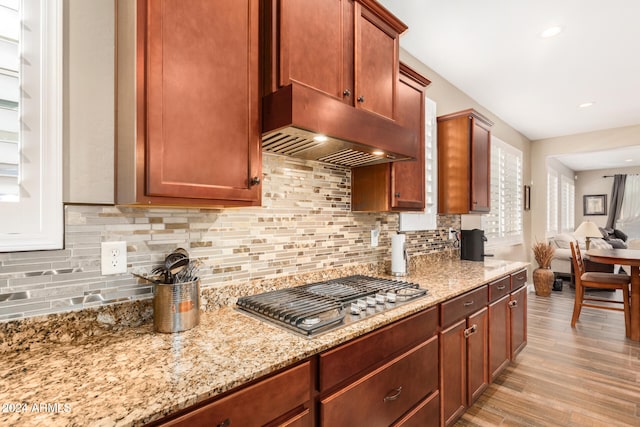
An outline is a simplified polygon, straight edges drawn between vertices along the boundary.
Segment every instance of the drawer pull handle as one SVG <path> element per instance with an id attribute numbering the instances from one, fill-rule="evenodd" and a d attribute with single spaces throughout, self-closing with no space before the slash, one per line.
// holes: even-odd
<path id="1" fill-rule="evenodd" d="M 399 398 L 402 391 L 402 387 L 397 387 L 399 388 L 394 389 L 391 393 L 384 397 L 383 402 L 384 400 L 384 402 L 397 400 Z"/>
<path id="2" fill-rule="evenodd" d="M 510 308 L 514 308 L 518 305 L 518 301 L 517 300 L 513 300 L 508 303 L 508 304 Z"/>
<path id="3" fill-rule="evenodd" d="M 466 339 L 467 338 L 476 332 L 477 332 L 477 324 L 474 324 L 469 328 L 464 331 L 464 335 Z"/>
<path id="4" fill-rule="evenodd" d="M 498 287 L 497 285 L 497 290 L 504 290 L 506 287 L 506 285 L 499 285 Z"/>
<path id="5" fill-rule="evenodd" d="M 468 301 L 463 303 L 463 306 L 466 307 L 472 306 L 474 303 L 473 299 L 472 301 Z"/>
<path id="6" fill-rule="evenodd" d="M 228 418 L 221 422 L 222 423 L 217 424 L 217 427 L 227 427 L 231 425 L 231 420 Z"/>

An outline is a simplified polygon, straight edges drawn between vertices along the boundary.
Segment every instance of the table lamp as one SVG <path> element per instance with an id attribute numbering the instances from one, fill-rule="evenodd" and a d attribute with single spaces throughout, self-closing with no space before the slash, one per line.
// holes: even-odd
<path id="1" fill-rule="evenodd" d="M 573 234 L 577 237 L 584 237 L 586 241 L 586 250 L 589 250 L 590 242 L 590 238 L 603 238 L 602 234 L 596 224 L 591 221 L 583 221 L 577 228 Z"/>

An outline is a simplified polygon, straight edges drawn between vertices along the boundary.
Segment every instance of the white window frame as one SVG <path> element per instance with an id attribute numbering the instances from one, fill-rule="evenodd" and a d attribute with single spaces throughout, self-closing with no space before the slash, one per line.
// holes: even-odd
<path id="1" fill-rule="evenodd" d="M 563 174 L 560 177 L 560 207 L 559 211 L 560 219 L 560 228 L 561 232 L 565 232 L 572 233 L 575 229 L 575 181 L 570 177 Z"/>
<path id="2" fill-rule="evenodd" d="M 62 162 L 62 84 L 63 58 L 62 53 L 63 17 L 62 0 L 21 0 L 22 9 L 22 20 L 20 30 L 20 154 L 19 185 L 20 197 L 18 202 L 0 202 L 0 252 L 54 249 L 60 249 L 63 245 Z"/>
<path id="3" fill-rule="evenodd" d="M 559 175 L 557 171 L 549 167 L 547 170 L 547 207 L 546 230 L 547 237 L 552 237 L 558 234 L 559 224 L 558 220 L 559 216 Z"/>
<path id="4" fill-rule="evenodd" d="M 491 169 L 490 173 L 491 179 L 491 213 L 482 216 L 482 226 L 488 240 L 486 247 L 509 246 L 523 244 L 524 240 L 523 213 L 523 156 L 522 151 L 508 144 L 493 135 L 491 141 Z"/>

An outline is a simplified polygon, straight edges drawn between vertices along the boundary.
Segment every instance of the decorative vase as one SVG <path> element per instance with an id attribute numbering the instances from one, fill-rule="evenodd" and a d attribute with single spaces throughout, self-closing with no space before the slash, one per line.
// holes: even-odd
<path id="1" fill-rule="evenodd" d="M 552 270 L 548 267 L 546 268 L 538 268 L 533 271 L 533 279 L 535 291 L 536 295 L 541 296 L 550 296 L 554 280 L 554 274 Z"/>

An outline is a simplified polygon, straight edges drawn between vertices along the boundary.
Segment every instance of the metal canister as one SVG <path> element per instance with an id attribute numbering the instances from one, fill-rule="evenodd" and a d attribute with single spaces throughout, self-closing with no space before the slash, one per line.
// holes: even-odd
<path id="1" fill-rule="evenodd" d="M 170 333 L 184 331 L 192 328 L 199 324 L 200 284 L 200 279 L 193 280 L 195 281 L 171 284 L 156 284 L 154 298 L 154 328 L 156 332 Z"/>

